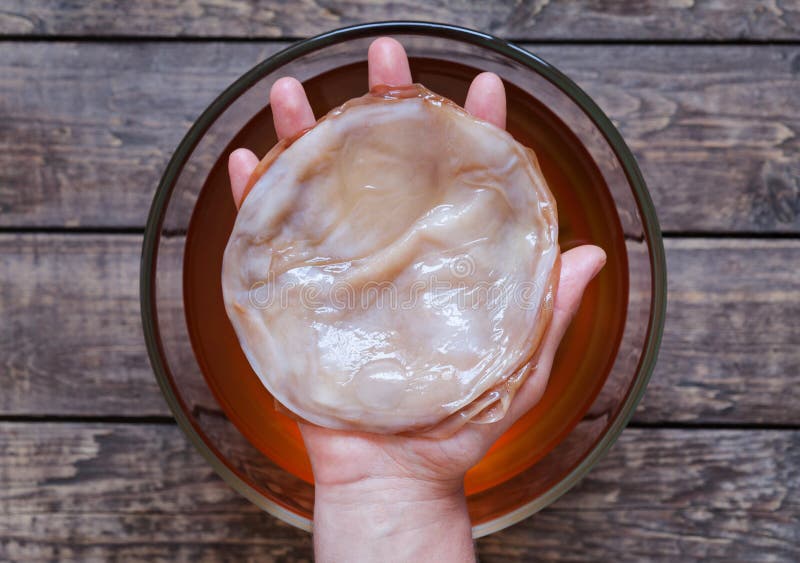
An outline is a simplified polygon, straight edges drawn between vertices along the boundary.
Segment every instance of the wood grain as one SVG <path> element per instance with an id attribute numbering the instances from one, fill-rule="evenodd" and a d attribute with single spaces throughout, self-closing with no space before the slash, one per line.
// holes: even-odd
<path id="1" fill-rule="evenodd" d="M 0 178 L 0 226 L 143 227 L 155 188 L 170 155 L 193 121 L 222 89 L 247 69 L 282 46 L 274 43 L 144 43 L 7 43 L 0 52 Z M 768 232 L 800 232 L 800 96 L 800 47 L 644 46 L 530 46 L 580 83 L 618 124 L 640 162 L 664 227 L 667 231 Z"/>
<path id="2" fill-rule="evenodd" d="M 310 536 L 267 515 L 225 485 L 173 424 L 152 422 L 170 414 L 152 375 L 141 333 L 138 279 L 142 229 L 158 179 L 182 136 L 206 106 L 241 73 L 296 39 L 354 23 L 392 19 L 439 20 L 519 40 L 577 81 L 613 119 L 635 153 L 648 182 L 664 229 L 674 234 L 713 233 L 714 237 L 666 240 L 670 282 L 667 320 L 658 367 L 634 419 L 634 424 L 583 482 L 543 513 L 477 543 L 481 561 L 796 561 L 800 560 L 800 282 L 800 239 L 719 239 L 724 234 L 800 233 L 800 0 L 674 0 L 656 1 L 538 0 L 444 3 L 404 0 L 301 1 L 159 0 L 143 3 L 4 0 L 0 12 L 0 152 L 0 230 L 0 286 L 0 416 L 26 420 L 0 423 L 0 560 L 312 561 Z M 12 234 L 18 228 L 121 229 L 132 234 Z M 138 424 L 39 421 L 57 417 L 137 417 Z M 681 425 L 747 426 L 750 430 L 674 429 Z"/>
<path id="3" fill-rule="evenodd" d="M 729 423 L 734 421 L 769 424 L 797 424 L 800 420 L 800 390 L 797 384 L 800 368 L 800 282 L 796 266 L 800 261 L 800 240 L 734 240 L 674 239 L 666 241 L 669 292 L 665 332 L 658 364 L 636 416 L 637 421 L 655 423 L 669 421 Z"/>
<path id="4" fill-rule="evenodd" d="M 472 0 L 455 4 L 428 2 L 421 0 L 356 0 L 345 2 L 310 0 L 297 4 L 273 0 L 256 2 L 192 0 L 183 2 L 160 0 L 144 3 L 122 3 L 106 2 L 76 3 L 63 0 L 6 0 L 0 18 L 0 33 L 40 36 L 76 35 L 96 37 L 124 36 L 233 37 L 292 37 L 312 35 L 338 27 L 371 21 L 402 20 L 438 21 L 475 28 L 503 36 L 529 40 L 545 39 L 622 40 L 756 40 L 797 39 L 800 35 L 800 4 L 795 0 L 758 0 L 739 2 L 721 0 L 617 1 L 612 2 L 556 0 L 502 0 L 489 3 Z"/>
<path id="5" fill-rule="evenodd" d="M 311 537 L 263 513 L 223 483 L 174 425 L 19 424 L 0 423 L 0 530 L 0 559 L 108 560 L 113 559 L 294 561 L 311 559 Z M 730 561 L 768 557 L 773 561 L 792 561 L 800 557 L 800 530 L 795 526 L 800 513 L 800 431 L 703 431 L 628 429 L 617 444 L 580 485 L 542 513 L 478 542 L 481 561 L 544 560 L 624 561 L 724 559 Z"/>
<path id="6" fill-rule="evenodd" d="M 141 236 L 0 235 L 0 261 L 2 271 L 12 273 L 0 286 L 0 379 L 0 411 L 6 414 L 139 415 L 167 414 L 168 410 L 152 375 L 143 338 L 140 318 L 138 279 Z"/>
<path id="7" fill-rule="evenodd" d="M 140 326 L 138 292 L 138 273 L 141 238 L 137 235 L 0 235 L 0 262 L 3 271 L 15 273 L 0 286 L 0 359 L 0 415 L 127 415 L 140 416 L 169 414 L 148 364 Z M 744 424 L 800 424 L 800 388 L 796 384 L 800 366 L 800 281 L 792 266 L 800 262 L 800 240 L 728 240 L 688 239 L 666 241 L 670 282 L 667 320 L 658 366 L 634 421 L 650 423 L 669 422 Z"/>

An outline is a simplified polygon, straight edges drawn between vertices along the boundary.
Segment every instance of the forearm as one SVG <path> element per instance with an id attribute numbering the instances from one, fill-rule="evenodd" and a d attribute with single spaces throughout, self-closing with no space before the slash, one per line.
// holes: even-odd
<path id="1" fill-rule="evenodd" d="M 410 561 L 467 562 L 475 561 L 470 522 L 463 490 L 459 487 L 435 487 L 406 480 L 388 479 L 373 479 L 352 484 L 317 487 L 315 495 L 314 524 L 314 545 L 317 562 Z"/>

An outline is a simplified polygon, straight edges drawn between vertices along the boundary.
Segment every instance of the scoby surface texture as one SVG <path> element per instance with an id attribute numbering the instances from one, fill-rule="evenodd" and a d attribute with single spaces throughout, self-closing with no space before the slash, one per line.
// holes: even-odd
<path id="1" fill-rule="evenodd" d="M 454 430 L 466 422 L 491 422 L 503 416 L 515 391 L 535 365 L 537 350 L 550 318 L 559 256 L 556 206 L 532 151 L 515 141 L 507 132 L 473 117 L 451 102 L 417 85 L 397 89 L 381 88 L 335 109 L 298 138 L 278 144 L 262 161 L 240 210 L 224 256 L 222 282 L 226 310 L 253 369 L 276 400 L 301 419 L 326 427 L 388 433 Z"/>

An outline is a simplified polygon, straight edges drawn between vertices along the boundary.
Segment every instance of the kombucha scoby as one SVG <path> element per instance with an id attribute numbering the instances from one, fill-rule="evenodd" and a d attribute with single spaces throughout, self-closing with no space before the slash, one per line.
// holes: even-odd
<path id="1" fill-rule="evenodd" d="M 298 137 L 277 144 L 257 167 L 223 255 L 222 285 L 225 308 L 250 365 L 270 394 L 295 417 L 329 428 L 388 433 L 415 432 L 450 433 L 463 424 L 492 422 L 503 417 L 515 392 L 535 366 L 538 349 L 550 319 L 560 262 L 556 205 L 533 152 L 502 129 L 474 117 L 455 104 L 418 85 L 400 88 L 380 87 L 335 109 Z"/>

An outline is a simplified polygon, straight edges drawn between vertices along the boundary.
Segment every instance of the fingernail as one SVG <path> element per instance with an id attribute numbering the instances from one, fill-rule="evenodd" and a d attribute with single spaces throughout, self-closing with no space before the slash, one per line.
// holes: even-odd
<path id="1" fill-rule="evenodd" d="M 593 273 L 590 279 L 594 279 L 599 273 L 607 263 L 607 256 L 604 250 L 603 252 L 602 259 L 598 262 Z"/>

